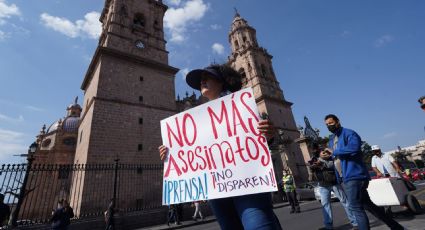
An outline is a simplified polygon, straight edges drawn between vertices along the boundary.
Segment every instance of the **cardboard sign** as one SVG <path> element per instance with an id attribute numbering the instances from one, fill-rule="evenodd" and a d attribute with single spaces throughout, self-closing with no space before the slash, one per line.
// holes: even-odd
<path id="1" fill-rule="evenodd" d="M 265 192 L 278 191 L 271 157 L 266 138 L 257 131 L 257 124 L 260 119 L 258 115 L 258 110 L 251 87 L 217 99 L 170 117 L 161 121 L 162 143 L 169 148 L 168 156 L 164 162 L 163 193 L 163 205 L 213 199 Z"/>

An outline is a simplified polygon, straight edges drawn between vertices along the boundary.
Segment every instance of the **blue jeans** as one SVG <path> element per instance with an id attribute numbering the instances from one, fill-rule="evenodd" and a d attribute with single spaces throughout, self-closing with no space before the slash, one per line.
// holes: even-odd
<path id="1" fill-rule="evenodd" d="M 209 204 L 222 230 L 237 230 L 241 229 L 250 230 L 258 229 L 265 230 L 280 230 L 281 227 L 279 222 L 273 211 L 270 193 L 262 193 L 258 194 L 255 194 L 211 200 L 209 200 Z"/>
<path id="2" fill-rule="evenodd" d="M 348 200 L 348 205 L 350 210 L 354 214 L 358 224 L 358 228 L 361 230 L 370 230 L 369 220 L 366 214 L 365 210 L 369 211 L 372 214 L 386 224 L 392 230 L 400 230 L 404 229 L 402 226 L 390 217 L 386 215 L 383 208 L 375 205 L 371 200 L 367 191 L 369 181 L 357 180 L 353 180 L 344 182 L 343 186 Z"/>
<path id="3" fill-rule="evenodd" d="M 333 228 L 333 218 L 331 202 L 331 191 L 333 191 L 335 195 L 339 200 L 341 204 L 344 208 L 347 216 L 352 226 L 357 226 L 357 222 L 353 213 L 348 209 L 348 205 L 346 195 L 344 191 L 341 186 L 342 185 L 336 185 L 332 186 L 319 186 L 320 197 L 321 197 L 322 210 L 324 222 L 325 227 L 331 229 Z"/>

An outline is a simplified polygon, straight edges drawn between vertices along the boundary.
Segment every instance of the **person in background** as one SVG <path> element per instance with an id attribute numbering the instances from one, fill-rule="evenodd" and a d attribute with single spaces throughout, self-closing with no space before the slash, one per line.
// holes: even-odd
<path id="1" fill-rule="evenodd" d="M 271 198 L 271 193 L 260 193 L 254 194 L 210 200 L 208 202 L 222 230 L 236 230 L 240 229 L 251 230 L 257 229 L 268 230 L 277 230 L 281 229 L 280 223 L 274 213 Z M 242 86 L 242 76 L 228 65 L 224 64 L 221 65 L 215 64 L 202 69 L 191 70 L 186 77 L 186 81 L 190 87 L 200 91 L 202 95 L 210 101 L 214 100 L 226 95 L 240 90 Z M 257 129 L 261 134 L 266 136 L 267 140 L 271 140 L 275 134 L 275 129 L 272 123 L 268 120 L 260 120 L 257 124 Z M 169 149 L 163 145 L 158 148 L 161 160 L 165 160 Z"/>
<path id="2" fill-rule="evenodd" d="M 169 209 L 167 223 L 168 227 L 170 224 L 170 222 L 174 221 L 176 226 L 181 224 L 179 218 L 177 206 L 174 204 L 171 205 L 169 205 Z"/>
<path id="3" fill-rule="evenodd" d="M 195 206 L 195 211 L 193 217 L 192 215 L 193 220 L 197 221 L 195 220 L 197 220 L 198 213 L 201 220 L 205 219 L 204 218 L 201 211 L 200 206 L 200 201 L 196 201 L 194 202 L 193 203 L 194 208 Z"/>
<path id="4" fill-rule="evenodd" d="M 339 200 L 344 209 L 353 229 L 358 229 L 357 222 L 353 213 L 349 210 L 346 195 L 341 185 L 337 179 L 337 174 L 334 166 L 334 162 L 329 152 L 325 150 L 320 152 L 320 157 L 315 161 L 311 162 L 310 167 L 315 176 L 318 181 L 318 187 L 320 195 L 320 201 L 322 205 L 322 210 L 324 227 L 318 229 L 320 230 L 333 229 L 333 215 L 331 203 L 331 192 L 333 191 L 335 195 Z"/>
<path id="5" fill-rule="evenodd" d="M 290 214 L 295 213 L 293 212 L 300 213 L 300 209 L 299 202 L 297 198 L 296 192 L 295 188 L 296 189 L 293 176 L 290 174 L 289 174 L 287 170 L 284 170 L 282 179 L 283 189 L 285 191 L 287 199 L 290 204 L 291 207 Z"/>
<path id="6" fill-rule="evenodd" d="M 51 219 L 52 225 L 52 229 L 59 230 L 65 230 L 69 228 L 67 227 L 71 224 L 70 219 L 74 217 L 73 209 L 69 206 L 69 203 L 65 200 L 63 199 L 58 201 L 58 208 L 54 211 L 52 216 Z"/>
<path id="7" fill-rule="evenodd" d="M 108 230 L 113 230 L 115 229 L 114 214 L 114 199 L 111 199 L 108 205 L 108 207 L 106 211 L 104 212 L 106 227 L 105 229 Z"/>
<path id="8" fill-rule="evenodd" d="M 404 229 L 400 224 L 390 217 L 386 215 L 383 209 L 375 205 L 370 198 L 367 189 L 370 178 L 368 171 L 363 161 L 363 154 L 361 150 L 361 138 L 355 131 L 342 127 L 339 119 L 335 114 L 330 114 L 325 117 L 325 123 L 328 129 L 332 134 L 329 139 L 328 147 L 326 151 L 330 152 L 334 158 L 334 163 L 336 171 L 342 177 L 343 187 L 347 197 L 349 210 L 354 214 L 360 230 L 368 230 L 370 229 L 368 216 L 365 211 L 366 209 L 376 217 L 382 221 L 393 230 L 400 230 Z"/>
<path id="9" fill-rule="evenodd" d="M 374 155 L 371 160 L 371 165 L 372 169 L 376 172 L 378 178 L 379 177 L 398 177 L 399 179 L 401 171 L 397 163 L 393 157 L 389 154 L 383 154 L 379 146 L 377 145 L 373 145 L 372 148 L 372 152 Z"/>
<path id="10" fill-rule="evenodd" d="M 4 198 L 5 198 L 4 194 L 0 194 L 0 227 L 7 225 L 7 222 L 11 213 L 10 208 L 9 206 L 4 203 Z"/>

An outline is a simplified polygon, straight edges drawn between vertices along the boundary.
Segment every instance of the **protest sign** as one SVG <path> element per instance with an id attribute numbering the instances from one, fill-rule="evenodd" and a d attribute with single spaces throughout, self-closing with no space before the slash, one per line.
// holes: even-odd
<path id="1" fill-rule="evenodd" d="M 236 196 L 266 192 L 277 191 L 277 185 L 270 153 L 266 138 L 257 131 L 257 124 L 260 119 L 252 88 L 247 88 L 196 107 L 160 121 L 163 145 L 167 146 L 169 150 L 168 156 L 164 162 L 163 193 L 163 201 L 164 205 Z"/>

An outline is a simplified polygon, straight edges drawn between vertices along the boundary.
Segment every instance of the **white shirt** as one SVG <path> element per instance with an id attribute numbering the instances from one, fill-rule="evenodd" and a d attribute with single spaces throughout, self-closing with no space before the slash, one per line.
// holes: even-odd
<path id="1" fill-rule="evenodd" d="M 375 155 L 372 158 L 371 165 L 372 167 L 376 167 L 382 174 L 386 174 L 384 172 L 384 167 L 391 177 L 400 177 L 396 170 L 392 164 L 392 162 L 395 162 L 394 158 L 389 154 L 382 154 L 381 157 L 379 157 Z"/>

